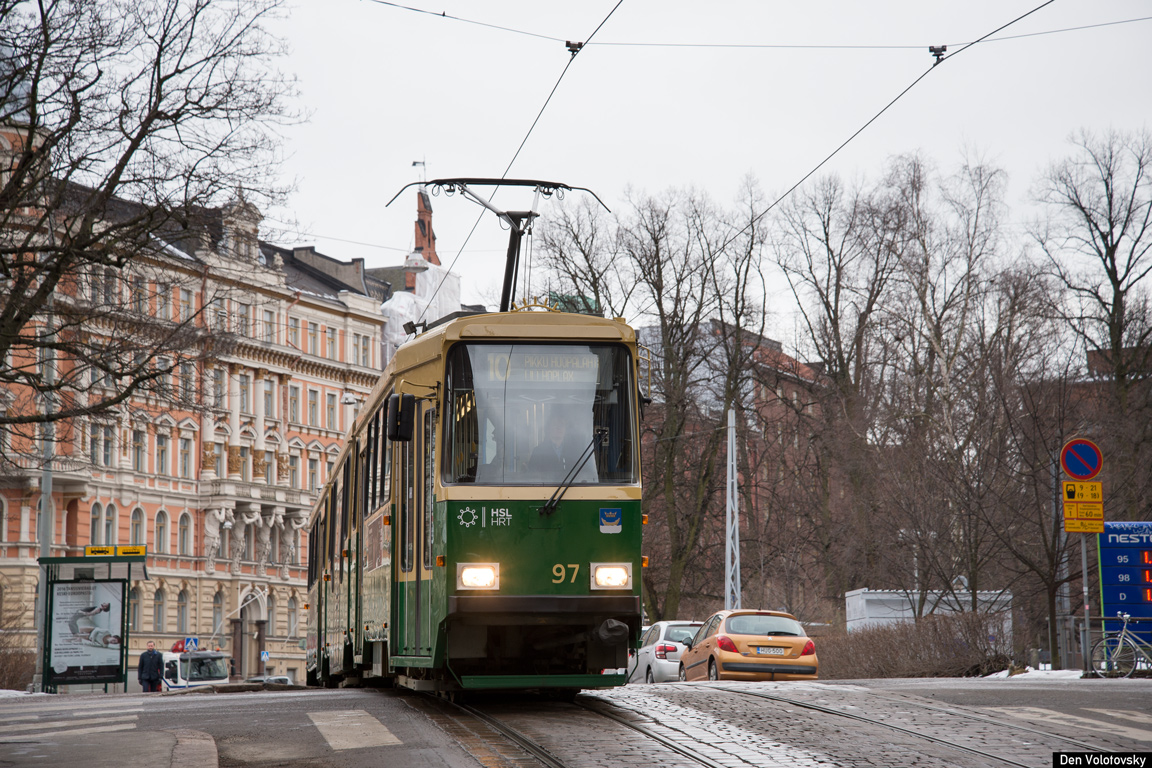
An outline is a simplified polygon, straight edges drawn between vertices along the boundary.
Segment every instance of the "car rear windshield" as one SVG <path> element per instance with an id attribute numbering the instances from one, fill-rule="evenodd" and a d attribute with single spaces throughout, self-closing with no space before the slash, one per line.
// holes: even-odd
<path id="1" fill-rule="evenodd" d="M 694 636 L 699 626 L 675 626 L 667 628 L 665 639 L 671 642 L 685 643 L 686 641 Z"/>
<path id="2" fill-rule="evenodd" d="M 786 617 L 767 615 L 749 614 L 733 615 L 727 619 L 727 631 L 733 634 L 756 635 L 794 636 L 804 636 L 805 632 L 796 620 Z"/>

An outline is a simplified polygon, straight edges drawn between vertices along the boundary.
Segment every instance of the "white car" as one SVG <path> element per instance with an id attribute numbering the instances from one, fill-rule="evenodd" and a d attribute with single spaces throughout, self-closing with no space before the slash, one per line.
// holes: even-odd
<path id="1" fill-rule="evenodd" d="M 680 655 L 685 649 L 685 641 L 693 637 L 703 622 L 685 621 L 659 621 L 647 629 L 641 637 L 640 646 L 631 657 L 627 683 L 649 683 L 678 681 Z"/>

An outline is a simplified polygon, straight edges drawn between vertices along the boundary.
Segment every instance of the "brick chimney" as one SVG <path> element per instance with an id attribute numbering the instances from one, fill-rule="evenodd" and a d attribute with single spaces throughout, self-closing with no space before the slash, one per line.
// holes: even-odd
<path id="1" fill-rule="evenodd" d="M 415 223 L 415 244 L 414 251 L 422 255 L 425 260 L 439 267 L 441 263 L 436 252 L 436 238 L 432 226 L 432 209 L 429 196 L 426 189 L 422 188 L 418 191 L 417 210 L 417 219 Z"/>

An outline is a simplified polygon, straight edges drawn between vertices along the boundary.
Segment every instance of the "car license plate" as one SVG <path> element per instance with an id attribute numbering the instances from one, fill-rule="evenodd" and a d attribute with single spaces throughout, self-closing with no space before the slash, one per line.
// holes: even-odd
<path id="1" fill-rule="evenodd" d="M 762 655 L 785 655 L 787 650 L 787 649 L 780 647 L 765 647 L 761 646 L 757 648 L 758 653 Z"/>

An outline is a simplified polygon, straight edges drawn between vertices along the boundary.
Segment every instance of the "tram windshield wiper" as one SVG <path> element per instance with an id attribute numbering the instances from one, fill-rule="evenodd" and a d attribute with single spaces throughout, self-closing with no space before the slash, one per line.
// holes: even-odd
<path id="1" fill-rule="evenodd" d="M 567 473 L 551 497 L 539 510 L 540 515 L 550 515 L 555 511 L 567 490 L 574 484 L 577 475 L 592 456 L 598 444 L 606 444 L 609 430 L 605 427 L 596 427 L 591 441 L 574 464 L 572 469 Z"/>

